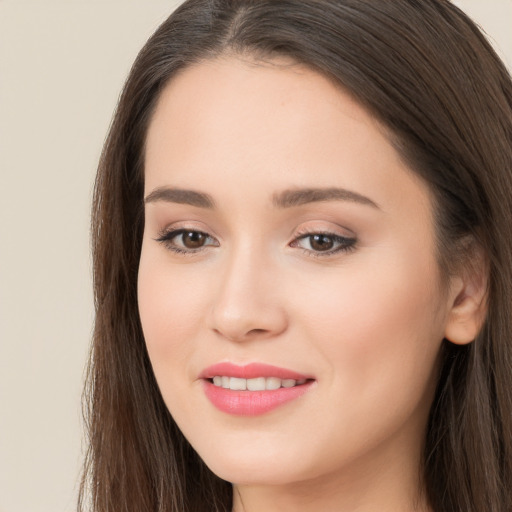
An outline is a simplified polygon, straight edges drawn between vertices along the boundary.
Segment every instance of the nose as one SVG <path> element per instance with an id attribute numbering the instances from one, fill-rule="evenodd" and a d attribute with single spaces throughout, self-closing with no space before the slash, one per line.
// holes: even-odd
<path id="1" fill-rule="evenodd" d="M 265 339 L 277 336 L 286 330 L 288 321 L 280 291 L 280 280 L 279 271 L 248 248 L 226 258 L 223 267 L 216 278 L 217 285 L 208 321 L 209 327 L 219 335 L 231 341 L 241 342 L 258 339 Z"/>

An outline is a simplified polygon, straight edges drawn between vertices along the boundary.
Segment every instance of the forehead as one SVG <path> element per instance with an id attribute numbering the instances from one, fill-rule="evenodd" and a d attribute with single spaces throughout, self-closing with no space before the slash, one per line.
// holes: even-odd
<path id="1" fill-rule="evenodd" d="M 148 145 L 152 149 L 159 144 L 167 144 L 172 136 L 189 147 L 193 144 L 196 148 L 202 142 L 213 142 L 216 134 L 225 141 L 229 135 L 236 135 L 240 144 L 249 141 L 254 145 L 264 141 L 268 144 L 271 139 L 283 144 L 303 135 L 305 125 L 312 131 L 324 128 L 322 137 L 350 136 L 349 132 L 342 134 L 343 127 L 338 124 L 335 130 L 328 131 L 324 129 L 336 125 L 340 114 L 369 129 L 367 135 L 374 138 L 376 134 L 384 143 L 388 143 L 378 122 L 329 79 L 305 66 L 287 61 L 273 61 L 257 62 L 231 57 L 202 61 L 182 70 L 165 87 L 160 97 L 149 128 Z M 194 141 L 187 137 L 194 134 Z"/>
<path id="2" fill-rule="evenodd" d="M 234 184 L 237 197 L 254 196 L 265 188 L 268 196 L 280 189 L 305 186 L 344 187 L 371 197 L 375 203 L 406 211 L 422 203 L 427 211 L 430 207 L 427 187 L 402 161 L 379 122 L 331 80 L 305 66 L 284 61 L 258 63 L 228 57 L 199 63 L 184 69 L 167 84 L 160 97 L 148 131 L 145 160 L 145 182 L 146 194 L 158 186 L 201 187 L 214 195 L 226 193 L 228 183 Z"/>

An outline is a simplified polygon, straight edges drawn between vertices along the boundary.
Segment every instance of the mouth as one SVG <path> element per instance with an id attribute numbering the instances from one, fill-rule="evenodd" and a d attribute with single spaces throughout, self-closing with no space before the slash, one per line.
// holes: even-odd
<path id="1" fill-rule="evenodd" d="M 255 416 L 267 413 L 287 403 L 299 398 L 313 388 L 316 380 L 310 376 L 301 374 L 290 370 L 260 363 L 254 363 L 244 366 L 240 366 L 229 363 L 221 363 L 205 369 L 200 376 L 204 383 L 203 388 L 206 396 L 217 409 L 227 414 L 239 416 Z"/>

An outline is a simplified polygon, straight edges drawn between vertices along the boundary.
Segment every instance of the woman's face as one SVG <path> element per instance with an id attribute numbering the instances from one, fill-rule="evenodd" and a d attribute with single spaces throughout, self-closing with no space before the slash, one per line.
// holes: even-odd
<path id="1" fill-rule="evenodd" d="M 242 484 L 283 484 L 342 475 L 354 478 L 382 466 L 415 473 L 436 378 L 436 363 L 450 307 L 436 261 L 432 207 L 427 187 L 406 167 L 374 118 L 327 79 L 304 67 L 281 62 L 259 64 L 226 58 L 200 63 L 181 72 L 164 90 L 149 128 L 145 166 L 145 227 L 138 283 L 140 316 L 151 362 L 164 399 L 178 426 L 209 467 L 223 479 Z"/>

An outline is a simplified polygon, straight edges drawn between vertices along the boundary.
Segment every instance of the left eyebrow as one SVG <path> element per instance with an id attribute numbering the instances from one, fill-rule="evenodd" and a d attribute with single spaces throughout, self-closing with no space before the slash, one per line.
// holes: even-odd
<path id="1" fill-rule="evenodd" d="M 378 204 L 369 198 L 356 192 L 341 188 L 336 188 L 331 187 L 327 188 L 310 188 L 290 189 L 277 193 L 272 196 L 272 202 L 275 207 L 282 208 L 289 208 L 315 202 L 333 201 L 331 200 L 353 202 L 372 207 L 380 210 Z"/>

